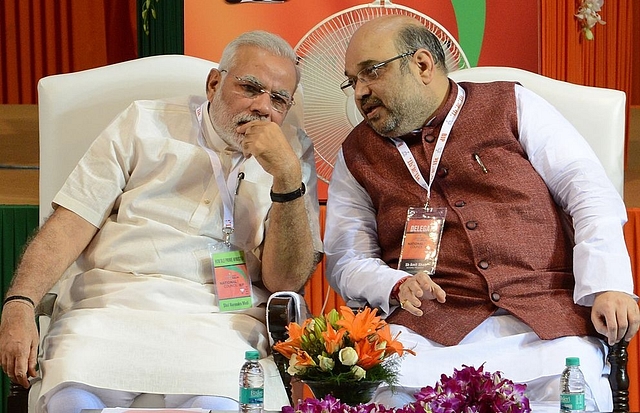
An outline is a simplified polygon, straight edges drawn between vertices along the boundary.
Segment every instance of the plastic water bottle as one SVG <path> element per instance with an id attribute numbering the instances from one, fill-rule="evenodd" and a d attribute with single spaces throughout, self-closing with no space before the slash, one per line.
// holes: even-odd
<path id="1" fill-rule="evenodd" d="M 566 357 L 566 366 L 561 376 L 560 383 L 560 412 L 585 412 L 585 381 L 584 376 L 579 367 L 581 362 L 578 357 Z"/>
<path id="2" fill-rule="evenodd" d="M 262 413 L 264 400 L 264 373 L 262 368 L 258 361 L 260 357 L 258 350 L 245 351 L 245 362 L 241 369 L 239 379 L 239 413 Z"/>

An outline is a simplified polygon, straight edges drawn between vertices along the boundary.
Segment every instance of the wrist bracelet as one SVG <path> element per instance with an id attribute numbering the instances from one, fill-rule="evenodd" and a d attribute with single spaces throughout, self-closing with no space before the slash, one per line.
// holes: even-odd
<path id="1" fill-rule="evenodd" d="M 398 300 L 399 296 L 399 292 L 400 286 L 410 278 L 412 277 L 408 276 L 399 280 L 394 286 L 391 292 L 390 297 L 391 299 Z"/>
<path id="2" fill-rule="evenodd" d="M 300 187 L 294 191 L 285 194 L 270 192 L 270 195 L 272 202 L 284 203 L 292 201 L 301 197 L 306 193 L 306 188 L 304 182 L 302 182 Z"/>
<path id="3" fill-rule="evenodd" d="M 35 308 L 35 304 L 33 300 L 30 298 L 26 296 L 18 295 L 13 295 L 5 298 L 3 302 L 3 307 L 9 302 L 17 300 L 28 302 L 30 304 Z"/>

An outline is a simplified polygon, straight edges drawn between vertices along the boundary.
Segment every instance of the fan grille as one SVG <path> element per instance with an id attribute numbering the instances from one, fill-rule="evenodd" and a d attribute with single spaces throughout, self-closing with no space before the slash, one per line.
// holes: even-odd
<path id="1" fill-rule="evenodd" d="M 302 72 L 301 85 L 304 96 L 304 126 L 314 144 L 318 177 L 325 182 L 329 182 L 336 156 L 342 143 L 348 134 L 362 119 L 352 97 L 348 97 L 341 91 L 339 86 L 344 79 L 344 59 L 349 40 L 356 29 L 366 22 L 380 16 L 401 14 L 415 18 L 422 23 L 439 38 L 445 51 L 445 63 L 450 72 L 469 67 L 468 60 L 454 37 L 436 21 L 415 10 L 403 6 L 375 3 L 357 6 L 339 12 L 319 23 L 303 37 L 294 49 L 300 58 L 300 64 Z"/>

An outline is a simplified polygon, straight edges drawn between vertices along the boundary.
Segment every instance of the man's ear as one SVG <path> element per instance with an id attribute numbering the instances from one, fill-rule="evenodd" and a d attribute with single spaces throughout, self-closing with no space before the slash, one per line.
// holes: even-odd
<path id="1" fill-rule="evenodd" d="M 221 73 L 218 69 L 214 68 L 210 70 L 210 71 L 207 77 L 206 86 L 206 93 L 208 101 L 211 102 L 216 91 L 220 84 L 221 78 Z"/>
<path id="2" fill-rule="evenodd" d="M 429 84 L 432 80 L 436 69 L 433 57 L 429 51 L 425 49 L 418 49 L 414 56 L 418 65 L 419 75 L 425 85 Z"/>

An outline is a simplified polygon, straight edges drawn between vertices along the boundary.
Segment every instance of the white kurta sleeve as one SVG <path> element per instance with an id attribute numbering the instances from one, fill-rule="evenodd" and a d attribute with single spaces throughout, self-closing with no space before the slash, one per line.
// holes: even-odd
<path id="1" fill-rule="evenodd" d="M 574 302 L 583 305 L 592 305 L 596 293 L 604 291 L 622 291 L 633 295 L 633 281 L 629 257 L 622 228 L 627 219 L 625 206 L 620 196 L 606 174 L 596 155 L 583 137 L 553 106 L 534 93 L 516 84 L 516 95 L 520 141 L 532 164 L 547 185 L 555 201 L 572 217 L 575 243 L 573 262 L 575 279 Z"/>
<path id="2" fill-rule="evenodd" d="M 326 276 L 330 284 L 347 302 L 351 300 L 368 304 L 379 309 L 381 315 L 386 316 L 394 309 L 389 306 L 389 295 L 396 282 L 410 274 L 389 267 L 380 257 L 381 253 L 378 241 L 375 214 L 371 199 L 362 186 L 355 179 L 348 170 L 341 149 L 337 156 L 328 193 L 327 212 L 324 241 L 327 268 Z"/>

